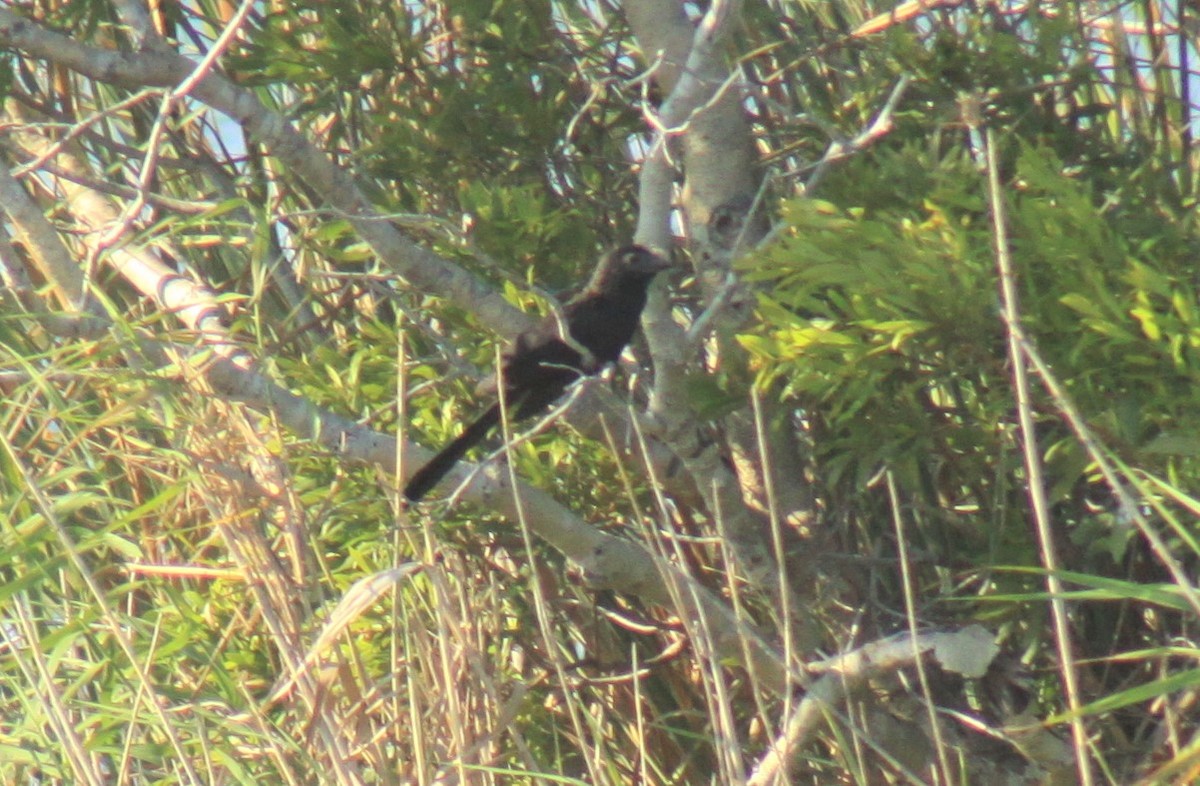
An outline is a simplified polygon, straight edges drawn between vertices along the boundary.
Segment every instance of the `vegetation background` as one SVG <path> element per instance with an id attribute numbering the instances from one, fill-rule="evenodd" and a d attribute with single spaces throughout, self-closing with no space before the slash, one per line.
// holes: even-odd
<path id="1" fill-rule="evenodd" d="M 497 2 L 6 0 L 0 7 L 0 578 L 0 778 L 6 783 L 1150 784 L 1200 782 L 1198 536 L 1200 321 L 1193 63 L 1200 11 L 1186 2 L 827 2 L 630 0 Z M 582 385 L 556 420 L 536 425 L 476 474 L 467 465 L 427 503 L 405 509 L 401 479 L 483 405 L 472 392 L 500 347 L 585 277 L 601 250 L 631 239 L 674 252 L 675 270 L 659 278 L 638 344 L 610 378 Z"/>

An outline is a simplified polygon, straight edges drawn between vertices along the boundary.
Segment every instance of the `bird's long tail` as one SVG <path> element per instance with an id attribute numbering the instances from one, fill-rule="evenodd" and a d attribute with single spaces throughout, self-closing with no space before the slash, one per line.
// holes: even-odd
<path id="1" fill-rule="evenodd" d="M 411 477 L 404 490 L 404 495 L 409 501 L 416 502 L 438 484 L 471 447 L 481 441 L 500 420 L 501 411 L 499 401 L 484 412 L 457 437 L 447 445 Z"/>

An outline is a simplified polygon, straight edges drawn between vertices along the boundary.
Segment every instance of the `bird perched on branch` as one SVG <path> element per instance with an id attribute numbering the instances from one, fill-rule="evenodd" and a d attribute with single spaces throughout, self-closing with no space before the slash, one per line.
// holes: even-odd
<path id="1" fill-rule="evenodd" d="M 502 355 L 497 384 L 502 384 L 510 420 L 516 421 L 539 413 L 559 398 L 569 385 L 584 376 L 597 374 L 608 364 L 616 362 L 636 330 L 646 301 L 648 288 L 655 275 L 669 266 L 668 261 L 643 247 L 631 244 L 609 252 L 602 258 L 586 287 L 561 308 L 561 320 L 554 314 L 517 337 Z M 498 400 L 411 477 L 403 492 L 409 501 L 418 501 L 444 477 L 472 446 L 481 441 L 501 420 L 501 405 Z"/>

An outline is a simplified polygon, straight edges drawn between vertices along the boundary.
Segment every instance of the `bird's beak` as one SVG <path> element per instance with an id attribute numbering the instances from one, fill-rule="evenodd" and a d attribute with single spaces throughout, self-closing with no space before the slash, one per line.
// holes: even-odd
<path id="1" fill-rule="evenodd" d="M 639 258 L 637 266 L 639 271 L 648 274 L 654 274 L 668 269 L 672 266 L 668 257 L 659 254 L 655 252 L 647 251 L 647 253 Z"/>

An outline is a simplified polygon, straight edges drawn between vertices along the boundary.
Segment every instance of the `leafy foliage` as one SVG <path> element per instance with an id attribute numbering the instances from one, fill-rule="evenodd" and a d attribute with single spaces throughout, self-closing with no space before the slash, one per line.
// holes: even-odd
<path id="1" fill-rule="evenodd" d="M 815 446 L 832 486 L 847 478 L 858 489 L 884 465 L 913 481 L 924 474 L 949 501 L 974 496 L 971 487 L 1011 435 L 1011 397 L 993 257 L 991 221 L 981 203 L 985 183 L 963 159 L 929 160 L 911 146 L 895 153 L 881 152 L 870 162 L 883 179 L 897 179 L 915 165 L 927 173 L 921 207 L 865 208 L 809 200 L 789 203 L 782 216 L 790 231 L 784 241 L 745 262 L 748 278 L 770 285 L 761 299 L 762 327 L 743 341 L 761 362 L 765 379 L 778 378 L 816 424 Z M 1146 214 L 1162 215 L 1163 204 L 1122 204 L 1120 211 L 1108 211 L 1087 184 L 1067 175 L 1064 164 L 1047 150 L 1024 147 L 1015 159 L 1011 243 L 1020 284 L 1023 323 L 1089 420 L 1128 461 L 1142 458 L 1141 451 L 1165 434 L 1190 432 L 1198 424 L 1188 391 L 1194 386 L 1195 294 L 1182 285 L 1195 253 L 1195 239 L 1179 236 L 1179 222 L 1151 222 Z M 1084 465 L 1069 461 L 1074 470 L 1054 483 L 1064 498 L 1084 476 Z M 1069 438 L 1042 399 L 1049 445 Z M 1168 466 L 1151 461 L 1152 472 Z"/>
<path id="2" fill-rule="evenodd" d="M 1039 545 L 1031 534 L 1027 487 L 1045 484 L 1062 553 L 1096 756 L 1121 784 L 1160 764 L 1165 777 L 1188 771 L 1196 633 L 1189 576 L 1197 566 L 1198 354 L 1194 156 L 1178 73 L 1187 73 L 1156 2 L 1087 19 L 1051 5 L 954 7 L 923 3 L 917 18 L 869 35 L 858 26 L 879 11 L 859 3 L 750 3 L 735 36 L 777 223 L 776 241 L 742 258 L 736 271 L 757 296 L 757 312 L 738 338 L 745 354 L 696 365 L 688 387 L 713 438 L 750 408 L 750 376 L 811 453 L 811 466 L 781 468 L 785 481 L 815 480 L 820 518 L 806 525 L 836 551 L 817 568 L 820 597 L 803 610 L 829 652 L 902 629 L 975 619 L 997 634 L 1016 679 L 989 673 L 958 711 L 1013 733 L 1065 717 Z M 33 278 L 0 291 L 0 712 L 0 777 L 9 782 L 288 782 L 447 778 L 703 784 L 717 772 L 750 771 L 788 703 L 742 671 L 704 668 L 675 615 L 612 592 L 593 592 L 566 558 L 507 520 L 461 507 L 432 518 L 401 510 L 391 476 L 357 465 L 203 382 L 211 355 L 80 245 L 87 233 L 44 170 L 23 180 L 85 269 L 108 331 L 55 333 L 47 316 L 65 316 L 41 267 L 3 228 L 4 271 L 29 268 Z M 660 98 L 616 4 L 334 2 L 257 5 L 219 64 L 223 74 L 282 112 L 344 168 L 390 221 L 532 313 L 546 306 L 524 283 L 557 292 L 583 277 L 597 247 L 626 239 L 635 218 L 635 153 L 646 136 L 641 101 Z M 159 94 L 99 82 L 18 52 L 0 61 L 0 87 L 31 134 L 74 129 L 69 145 L 124 204 L 143 194 L 127 246 L 162 249 L 179 277 L 207 283 L 236 317 L 230 331 L 278 383 L 316 407 L 430 444 L 447 438 L 478 404 L 472 387 L 499 342 L 470 312 L 381 268 L 347 215 L 330 212 L 302 177 L 197 100 L 159 118 Z M 643 540 L 643 480 L 603 443 L 557 426 L 513 448 L 520 474 L 608 533 Z M 1023 326 L 1070 398 L 1035 387 L 1032 406 L 1045 478 L 1031 478 L 1022 459 L 982 154 L 975 118 L 996 138 Z M 663 500 L 672 559 L 729 600 L 741 623 L 771 633 L 779 611 L 731 564 L 719 514 L 684 498 Z M 810 743 L 796 782 L 864 782 L 903 777 L 891 761 L 871 762 L 882 720 L 859 726 L 868 706 L 909 719 L 924 713 L 888 683 Z M 143 52 L 117 7 L 89 2 L 20 4 L 30 18 L 104 51 Z M 411 559 L 428 568 L 368 603 L 327 653 L 311 656 L 320 625 L 360 581 Z M 154 5 L 154 24 L 187 54 L 210 45 L 229 4 Z M 822 163 L 826 150 L 868 128 L 901 75 L 911 80 L 874 145 Z M 1167 549 L 1134 532 L 1096 461 L 1110 460 Z M 918 603 L 909 614 L 895 567 L 897 518 L 906 522 Z M 151 183 L 136 182 L 154 124 L 162 122 Z M 1099 447 L 1084 445 L 1063 417 L 1066 402 L 1078 409 Z M 1020 740 L 1006 754 L 1063 775 Z M 326 719 L 336 719 L 340 755 L 326 755 Z M 700 312 L 683 281 L 678 318 Z M 407 411 L 399 413 L 397 363 L 404 363 Z M 1022 701 L 993 701 L 998 684 Z"/>

